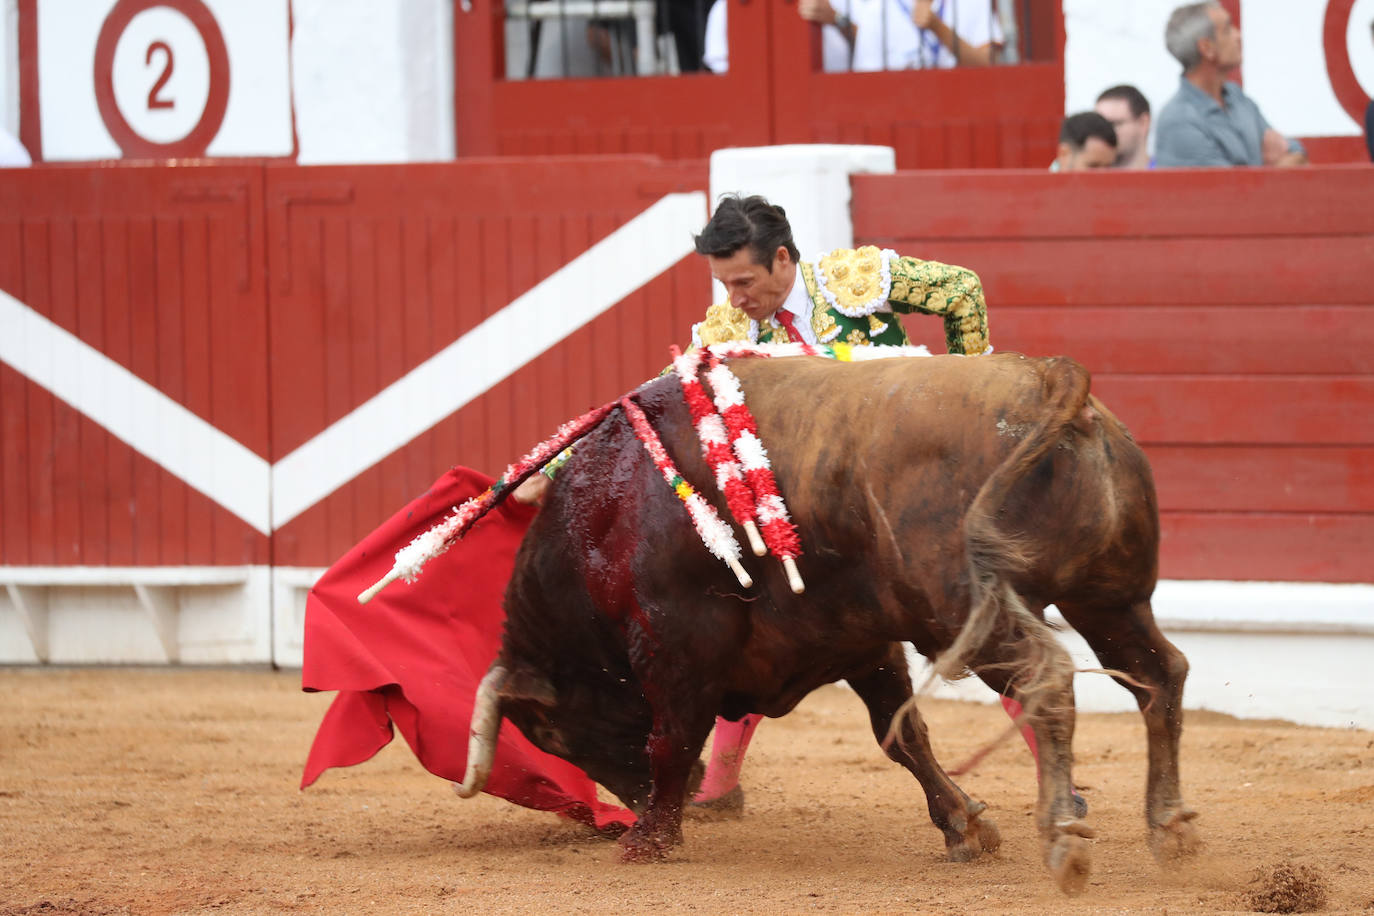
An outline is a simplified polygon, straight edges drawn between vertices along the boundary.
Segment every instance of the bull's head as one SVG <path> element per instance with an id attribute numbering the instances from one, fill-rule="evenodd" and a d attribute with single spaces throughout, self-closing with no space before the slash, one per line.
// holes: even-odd
<path id="1" fill-rule="evenodd" d="M 635 813 L 641 813 L 648 800 L 651 780 L 646 744 L 648 735 L 647 708 L 636 685 L 632 690 L 607 691 L 583 685 L 558 692 L 547 677 L 517 665 L 512 667 L 500 659 L 494 662 L 478 688 L 473 710 L 467 768 L 463 782 L 454 788 L 461 797 L 472 797 L 482 790 L 491 771 L 501 719 L 509 719 L 538 749 L 574 764 L 614 794 Z"/>

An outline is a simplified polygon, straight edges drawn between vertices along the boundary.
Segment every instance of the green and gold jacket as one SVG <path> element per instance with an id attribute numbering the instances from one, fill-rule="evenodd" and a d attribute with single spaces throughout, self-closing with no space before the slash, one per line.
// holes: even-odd
<path id="1" fill-rule="evenodd" d="M 895 313 L 922 312 L 943 317 L 948 352 L 978 356 L 990 350 L 986 310 L 980 279 L 966 268 L 901 256 L 890 250 L 867 246 L 857 249 L 837 249 L 814 263 L 798 263 L 812 311 L 801 320 L 808 321 L 819 343 L 845 342 L 854 345 L 906 345 L 909 339 Z M 787 343 L 789 334 L 772 318 L 760 324 L 726 302 L 710 306 L 704 320 L 693 327 L 693 344 L 699 346 L 736 341 L 756 343 Z"/>

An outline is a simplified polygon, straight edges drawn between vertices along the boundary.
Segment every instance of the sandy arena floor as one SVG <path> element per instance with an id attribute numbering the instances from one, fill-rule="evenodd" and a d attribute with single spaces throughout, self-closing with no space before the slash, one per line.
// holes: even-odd
<path id="1" fill-rule="evenodd" d="M 823 688 L 788 717 L 760 728 L 744 775 L 749 809 L 741 820 L 687 822 L 685 847 L 666 865 L 629 866 L 616 861 L 616 846 L 575 825 L 486 796 L 465 802 L 420 767 L 400 738 L 366 765 L 330 772 L 304 794 L 296 789 L 307 748 L 331 695 L 302 695 L 297 671 L 19 668 L 0 670 L 0 914 L 321 913 L 980 913 L 1227 913 L 1282 901 L 1254 879 L 1287 864 L 1329 886 L 1326 913 L 1374 912 L 1374 732 L 1309 728 L 1192 712 L 1184 734 L 1184 787 L 1208 846 L 1199 858 L 1173 871 L 1158 868 L 1146 850 L 1142 813 L 1144 730 L 1137 715 L 1084 715 L 1079 718 L 1076 774 L 1098 829 L 1092 881 L 1082 898 L 1063 898 L 1041 867 L 1032 821 L 1035 776 L 1021 742 L 1003 744 L 960 784 L 988 803 L 1005 839 L 1000 853 L 969 865 L 948 863 L 916 783 L 875 748 L 859 700 L 842 688 Z M 922 705 L 941 761 L 954 765 L 1005 727 L 1001 708 L 928 700 Z"/>

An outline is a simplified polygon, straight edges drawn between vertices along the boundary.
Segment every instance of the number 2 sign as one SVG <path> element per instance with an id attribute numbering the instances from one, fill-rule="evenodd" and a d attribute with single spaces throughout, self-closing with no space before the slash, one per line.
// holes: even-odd
<path id="1" fill-rule="evenodd" d="M 38 60 L 37 100 L 44 160 L 125 158 L 276 157 L 293 155 L 289 44 L 289 0 L 28 0 L 37 13 L 37 46 L 21 47 L 21 56 L 36 52 Z"/>
<path id="2" fill-rule="evenodd" d="M 228 103 L 231 74 L 224 38 L 213 15 L 200 0 L 119 0 L 105 21 L 98 36 L 94 64 L 95 94 L 103 122 L 127 158 L 173 158 L 202 156 L 222 124 Z"/>

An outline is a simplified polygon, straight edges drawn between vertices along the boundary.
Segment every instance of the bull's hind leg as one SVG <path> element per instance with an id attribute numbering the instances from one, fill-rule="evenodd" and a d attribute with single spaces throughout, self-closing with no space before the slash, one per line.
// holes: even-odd
<path id="1" fill-rule="evenodd" d="M 953 861 L 971 861 L 984 851 L 995 852 L 1001 843 L 1000 834 L 993 820 L 980 817 L 987 805 L 970 799 L 941 768 L 931 749 L 926 726 L 914 704 L 907 705 L 913 694 L 903 647 L 894 642 L 887 657 L 878 667 L 849 675 L 846 679 L 867 706 L 874 735 L 889 757 L 910 771 L 920 783 L 926 795 L 931 820 L 944 834 L 949 858 Z M 901 726 L 893 742 L 886 741 L 894 715 L 902 715 Z"/>
<path id="2" fill-rule="evenodd" d="M 1156 625 L 1149 601 L 1142 601 L 1120 609 L 1059 603 L 1060 611 L 1089 644 L 1104 667 L 1125 673 L 1137 683 L 1116 679 L 1134 695 L 1147 727 L 1148 763 L 1145 810 L 1152 852 L 1162 861 L 1195 853 L 1201 845 L 1193 820 L 1197 815 L 1182 800 L 1180 785 L 1179 751 L 1183 720 L 1182 697 L 1188 666 L 1185 656 L 1165 638 Z"/>
<path id="3" fill-rule="evenodd" d="M 1023 609 L 1017 616 L 1019 633 L 1011 639 L 993 640 L 971 667 L 993 689 L 1018 701 L 1025 709 L 1038 746 L 1038 779 L 1037 820 L 1045 862 L 1061 890 L 1071 895 L 1081 892 L 1086 886 L 1091 871 L 1089 842 L 1095 832 L 1077 815 L 1072 784 L 1072 743 L 1076 716 L 1071 659 L 1044 624 Z"/>

